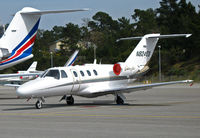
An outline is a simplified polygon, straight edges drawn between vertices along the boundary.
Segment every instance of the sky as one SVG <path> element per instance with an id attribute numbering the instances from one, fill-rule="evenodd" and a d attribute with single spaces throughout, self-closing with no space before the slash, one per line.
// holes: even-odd
<path id="1" fill-rule="evenodd" d="M 47 30 L 45 29 L 51 30 L 53 26 L 57 25 L 58 26 L 65 26 L 66 23 L 73 22 L 71 23 L 82 25 L 83 21 L 82 20 L 83 18 L 87 18 L 92 19 L 92 16 L 96 14 L 98 11 L 102 11 L 108 13 L 113 19 L 117 19 L 122 17 L 131 18 L 131 15 L 133 15 L 134 9 L 142 9 L 144 10 L 150 8 L 157 9 L 155 8 L 161 7 L 160 6 L 159 2 L 162 0 L 1 0 L 0 3 L 0 24 L 4 24 L 8 23 L 12 20 L 13 16 L 16 12 L 20 10 L 24 7 L 32 7 L 41 10 L 55 10 L 72 9 L 89 8 L 90 10 L 88 11 L 72 13 L 55 14 L 49 15 L 44 15 L 42 16 L 39 28 Z M 200 4 L 200 0 L 188 0 L 186 1 L 191 1 L 193 5 L 198 6 L 196 5 Z"/>

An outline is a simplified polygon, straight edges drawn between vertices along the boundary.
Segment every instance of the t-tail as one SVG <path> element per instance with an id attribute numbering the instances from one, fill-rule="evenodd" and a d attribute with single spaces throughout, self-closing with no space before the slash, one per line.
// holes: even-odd
<path id="1" fill-rule="evenodd" d="M 17 12 L 11 22 L 6 31 L 0 40 L 0 70 L 4 69 L 22 62 L 29 59 L 33 57 L 32 52 L 32 47 L 33 47 L 40 20 L 41 15 L 46 14 L 57 13 L 72 12 L 81 11 L 85 11 L 88 9 L 68 10 L 60 10 L 46 11 L 42 11 L 30 7 L 26 7 L 21 10 Z"/>
<path id="2" fill-rule="evenodd" d="M 28 69 L 27 71 L 32 72 L 36 71 L 37 65 L 37 61 L 34 61 Z"/>
<path id="3" fill-rule="evenodd" d="M 183 37 L 188 37 L 192 35 L 190 34 L 172 34 L 168 35 L 152 34 L 148 34 L 142 37 L 135 37 L 121 38 L 117 40 L 117 42 L 123 40 L 134 40 L 141 39 L 139 43 L 126 60 L 125 62 L 115 64 L 113 68 L 115 74 L 118 75 L 135 74 L 133 73 L 141 72 L 141 70 L 144 70 L 150 60 L 152 56 L 159 38 L 164 38 Z"/>

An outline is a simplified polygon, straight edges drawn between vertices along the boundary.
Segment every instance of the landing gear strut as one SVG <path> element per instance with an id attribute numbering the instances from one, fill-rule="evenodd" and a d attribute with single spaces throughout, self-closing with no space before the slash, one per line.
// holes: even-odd
<path id="1" fill-rule="evenodd" d="M 73 96 L 68 96 L 66 99 L 67 104 L 69 105 L 73 105 L 74 104 L 74 100 Z"/>
<path id="2" fill-rule="evenodd" d="M 124 104 L 124 100 L 119 96 L 117 95 L 116 99 L 116 103 L 119 105 L 123 105 Z"/>

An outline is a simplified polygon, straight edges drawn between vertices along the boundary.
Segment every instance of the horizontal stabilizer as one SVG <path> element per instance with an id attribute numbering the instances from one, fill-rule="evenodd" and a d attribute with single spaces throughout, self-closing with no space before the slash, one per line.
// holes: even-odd
<path id="1" fill-rule="evenodd" d="M 187 38 L 191 36 L 193 34 L 169 34 L 171 35 L 166 35 L 154 36 L 148 37 L 151 38 L 169 38 L 182 37 L 186 37 Z"/>
<path id="2" fill-rule="evenodd" d="M 22 14 L 37 15 L 49 14 L 60 13 L 74 12 L 83 11 L 87 11 L 90 9 L 84 8 L 82 9 L 76 9 L 62 10 L 52 10 L 38 11 L 24 11 L 20 13 Z"/>
<path id="3" fill-rule="evenodd" d="M 159 35 L 158 33 L 158 36 L 150 36 L 145 38 L 168 38 L 181 37 L 186 37 L 187 38 L 191 36 L 193 34 L 175 34 L 163 35 Z M 144 38 L 142 37 L 144 36 L 140 37 L 141 36 L 137 37 L 129 37 L 117 39 L 116 42 L 118 42 L 122 40 L 136 40 Z"/>

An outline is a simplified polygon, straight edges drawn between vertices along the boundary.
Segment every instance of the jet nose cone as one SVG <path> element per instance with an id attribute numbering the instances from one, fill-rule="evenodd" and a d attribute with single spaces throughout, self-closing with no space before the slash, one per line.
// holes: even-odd
<path id="1" fill-rule="evenodd" d="M 19 87 L 20 88 L 17 88 L 16 92 L 18 96 L 23 96 L 25 92 L 25 90 L 23 88 Z"/>
<path id="2" fill-rule="evenodd" d="M 26 88 L 28 87 L 20 86 L 21 87 L 17 88 L 16 92 L 19 97 L 24 97 L 29 96 L 30 92 L 30 89 Z"/>

